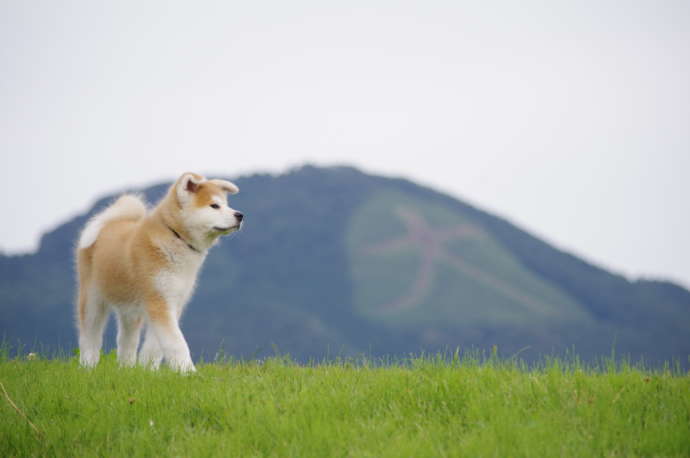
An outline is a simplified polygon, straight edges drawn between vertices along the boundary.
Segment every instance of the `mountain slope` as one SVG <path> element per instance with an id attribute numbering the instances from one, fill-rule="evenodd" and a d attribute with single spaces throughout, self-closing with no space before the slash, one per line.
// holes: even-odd
<path id="1" fill-rule="evenodd" d="M 521 356 L 529 357 L 572 349 L 587 359 L 615 351 L 654 361 L 675 358 L 686 364 L 690 348 L 690 292 L 672 283 L 643 281 L 631 282 L 554 248 L 500 218 L 455 199 L 404 180 L 367 175 L 349 167 L 318 168 L 307 166 L 279 176 L 255 175 L 235 179 L 242 191 L 230 204 L 248 215 L 243 230 L 211 251 L 199 280 L 199 284 L 182 324 L 194 354 L 210 357 L 219 349 L 245 358 L 279 350 L 303 359 L 359 353 L 396 354 L 466 346 L 489 347 L 496 344 L 507 355 L 528 347 Z M 98 201 L 92 210 L 43 236 L 38 253 L 19 257 L 0 257 L 0 331 L 12 342 L 67 348 L 75 346 L 71 304 L 73 295 L 72 246 L 80 228 L 89 216 L 107 204 L 113 196 Z M 168 185 L 159 185 L 142 190 L 151 203 L 160 198 Z"/>

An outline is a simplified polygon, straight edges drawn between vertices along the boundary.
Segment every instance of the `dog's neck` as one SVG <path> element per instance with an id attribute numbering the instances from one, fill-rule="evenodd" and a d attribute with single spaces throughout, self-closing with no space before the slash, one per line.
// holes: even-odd
<path id="1" fill-rule="evenodd" d="M 176 209 L 171 208 L 170 203 L 165 201 L 171 197 L 167 197 L 154 210 L 151 216 L 156 222 L 164 227 L 170 234 L 180 241 L 185 244 L 190 251 L 197 254 L 205 254 L 209 247 L 201 241 L 194 238 L 185 228 L 180 226 L 179 219 L 175 213 Z"/>
<path id="2" fill-rule="evenodd" d="M 199 249 L 195 248 L 190 242 L 186 240 L 174 229 L 170 226 L 166 225 L 167 228 L 172 232 L 174 236 L 187 245 L 187 247 L 194 252 L 200 254 L 202 253 Z"/>

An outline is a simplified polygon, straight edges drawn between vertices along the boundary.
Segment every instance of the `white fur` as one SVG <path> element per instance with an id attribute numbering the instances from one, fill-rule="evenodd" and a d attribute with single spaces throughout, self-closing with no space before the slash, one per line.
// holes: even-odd
<path id="1" fill-rule="evenodd" d="M 146 206 L 139 196 L 131 195 L 123 195 L 114 203 L 101 212 L 92 217 L 87 223 L 80 236 L 78 245 L 79 249 L 84 249 L 90 247 L 97 239 L 103 227 L 107 222 L 119 219 L 139 219 L 146 215 Z"/>
<path id="2" fill-rule="evenodd" d="M 133 307 L 115 307 L 117 319 L 117 357 L 120 364 L 127 367 L 130 367 L 136 364 L 137 354 L 142 326 L 145 319 L 145 314 L 142 307 Z"/>
<path id="3" fill-rule="evenodd" d="M 88 296 L 88 300 L 86 306 L 87 313 L 85 322 L 80 326 L 79 342 L 80 354 L 80 364 L 85 367 L 93 367 L 97 364 L 99 360 L 103 334 L 109 313 L 97 288 L 90 288 Z"/>
<path id="4" fill-rule="evenodd" d="M 209 182 L 216 184 L 227 192 L 232 195 L 239 193 L 239 187 L 235 184 L 226 180 L 216 179 L 211 179 L 213 180 L 209 180 Z"/>
<path id="5" fill-rule="evenodd" d="M 171 268 L 158 273 L 154 279 L 156 288 L 164 298 L 168 308 L 168 313 L 173 326 L 164 326 L 154 322 L 148 322 L 145 341 L 139 356 L 140 364 L 154 368 L 158 368 L 163 357 L 173 369 L 183 372 L 195 371 L 189 348 L 179 326 L 179 321 L 185 306 L 192 294 L 195 287 L 197 275 L 203 261 L 204 256 L 192 256 L 187 247 L 183 247 L 187 249 L 174 254 L 167 252 L 173 262 Z"/>
<path id="6" fill-rule="evenodd" d="M 235 215 L 236 210 L 228 206 L 227 199 L 215 196 L 212 201 L 221 207 L 217 209 L 208 206 L 201 208 L 195 208 L 190 198 L 184 197 L 182 216 L 186 227 L 190 234 L 192 245 L 196 248 L 203 251 L 207 250 L 217 242 L 219 233 L 217 228 L 227 229 L 227 232 L 233 232 L 240 229 L 241 223 Z M 189 192 L 183 189 L 178 189 L 178 193 L 190 194 Z"/>

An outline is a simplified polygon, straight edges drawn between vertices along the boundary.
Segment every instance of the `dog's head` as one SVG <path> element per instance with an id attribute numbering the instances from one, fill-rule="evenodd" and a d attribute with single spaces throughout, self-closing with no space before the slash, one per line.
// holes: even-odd
<path id="1" fill-rule="evenodd" d="M 189 233 L 196 239 L 206 239 L 213 242 L 217 237 L 237 231 L 241 229 L 243 218 L 242 213 L 228 206 L 227 194 L 235 194 L 239 192 L 239 188 L 233 183 L 225 180 L 215 179 L 208 180 L 202 176 L 194 173 L 185 173 L 177 181 L 175 185 L 175 194 L 180 207 L 183 223 Z"/>

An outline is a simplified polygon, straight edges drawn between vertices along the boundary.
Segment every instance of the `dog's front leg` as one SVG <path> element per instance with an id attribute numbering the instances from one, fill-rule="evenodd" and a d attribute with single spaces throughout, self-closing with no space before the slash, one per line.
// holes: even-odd
<path id="1" fill-rule="evenodd" d="M 196 371 L 190 353 L 188 346 L 180 329 L 176 314 L 175 306 L 168 303 L 163 297 L 157 296 L 147 300 L 147 310 L 149 317 L 149 326 L 158 341 L 164 357 L 171 368 L 184 373 Z"/>

